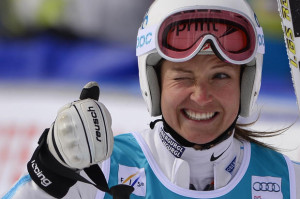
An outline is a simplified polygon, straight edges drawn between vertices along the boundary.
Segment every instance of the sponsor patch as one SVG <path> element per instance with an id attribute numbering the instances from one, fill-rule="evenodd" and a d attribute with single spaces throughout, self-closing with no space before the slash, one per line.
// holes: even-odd
<path id="1" fill-rule="evenodd" d="M 281 178 L 275 177 L 266 176 L 264 177 L 256 176 L 252 176 L 252 180 L 251 184 L 252 188 L 252 199 L 283 199 L 283 195 L 281 189 Z"/>
<path id="2" fill-rule="evenodd" d="M 257 51 L 262 54 L 265 54 L 265 46 L 264 35 L 262 27 L 256 27 L 257 35 L 258 44 L 258 48 Z"/>
<path id="3" fill-rule="evenodd" d="M 122 165 L 119 165 L 118 178 L 118 184 L 124 184 L 129 185 L 134 187 L 134 192 L 132 193 L 138 196 L 141 196 L 145 197 L 146 195 L 146 179 L 145 170 L 144 168 L 130 167 Z"/>
<path id="4" fill-rule="evenodd" d="M 231 174 L 232 174 L 233 171 L 235 167 L 236 163 L 236 157 L 235 157 L 230 164 L 229 164 L 225 170 Z"/>
<path id="5" fill-rule="evenodd" d="M 137 38 L 136 51 L 136 56 L 139 56 L 144 54 L 154 49 L 155 49 L 155 39 L 156 31 L 157 27 L 156 26 L 152 26 L 143 29 L 139 29 Z"/>
<path id="6" fill-rule="evenodd" d="M 171 152 L 175 157 L 180 158 L 182 155 L 185 149 L 185 148 L 173 139 L 167 135 L 167 133 L 161 128 L 159 135 L 163 144 L 166 146 L 167 150 Z"/>
<path id="7" fill-rule="evenodd" d="M 144 17 L 143 21 L 141 25 L 141 29 L 145 29 L 145 28 L 148 24 L 149 19 L 148 12 L 147 12 Z"/>
<path id="8" fill-rule="evenodd" d="M 258 27 L 261 27 L 258 19 L 256 14 L 254 12 L 254 17 Z"/>
<path id="9" fill-rule="evenodd" d="M 36 174 L 37 178 L 39 178 L 41 182 L 40 182 L 42 186 L 47 187 L 51 184 L 53 183 L 47 178 L 46 177 L 43 173 L 42 169 L 41 171 L 40 169 L 34 159 L 33 161 L 32 159 L 31 164 L 32 168 L 34 173 Z"/>

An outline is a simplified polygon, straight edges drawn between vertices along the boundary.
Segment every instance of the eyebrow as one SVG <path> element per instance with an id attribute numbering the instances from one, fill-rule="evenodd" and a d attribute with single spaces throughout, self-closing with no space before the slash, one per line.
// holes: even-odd
<path id="1" fill-rule="evenodd" d="M 192 71 L 185 69 L 182 67 L 173 67 L 172 70 L 178 72 L 191 73 L 192 73 Z"/>
<path id="2" fill-rule="evenodd" d="M 216 68 L 232 68 L 235 69 L 233 68 L 238 67 L 238 65 L 234 65 L 226 64 L 227 65 L 222 64 L 218 64 L 212 67 L 213 69 Z"/>
<path id="3" fill-rule="evenodd" d="M 174 67 L 170 70 L 177 72 L 192 73 L 194 73 L 190 70 L 186 69 L 183 67 L 175 67 L 177 66 Z M 236 69 L 234 68 L 238 66 L 233 65 L 228 65 L 218 64 L 214 66 L 213 65 L 212 69 L 225 68 Z"/>

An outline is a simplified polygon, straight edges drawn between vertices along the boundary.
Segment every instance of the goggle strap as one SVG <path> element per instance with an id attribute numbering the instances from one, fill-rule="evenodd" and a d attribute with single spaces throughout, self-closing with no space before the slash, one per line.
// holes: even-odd
<path id="1" fill-rule="evenodd" d="M 139 56 L 151 51 L 152 50 L 156 48 L 155 40 L 156 36 L 157 29 L 157 25 L 153 26 L 151 26 L 143 29 L 139 29 L 137 39 L 136 52 L 136 56 Z"/>

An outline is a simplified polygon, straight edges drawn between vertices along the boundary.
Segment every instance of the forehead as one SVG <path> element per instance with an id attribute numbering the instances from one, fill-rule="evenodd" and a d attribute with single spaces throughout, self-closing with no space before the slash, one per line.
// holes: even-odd
<path id="1" fill-rule="evenodd" d="M 172 71 L 185 72 L 202 71 L 206 70 L 222 68 L 230 70 L 237 70 L 240 68 L 239 65 L 236 65 L 222 61 L 217 56 L 213 55 L 198 55 L 193 58 L 192 59 L 185 62 L 171 62 L 167 60 L 165 60 L 162 64 L 162 70 L 166 70 L 167 69 Z"/>

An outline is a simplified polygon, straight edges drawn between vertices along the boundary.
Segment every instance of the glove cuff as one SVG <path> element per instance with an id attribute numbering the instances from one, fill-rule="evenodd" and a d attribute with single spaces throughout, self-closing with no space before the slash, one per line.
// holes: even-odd
<path id="1" fill-rule="evenodd" d="M 35 151 L 31 159 L 27 164 L 27 168 L 30 175 L 33 181 L 42 189 L 50 195 L 56 198 L 60 198 L 64 197 L 67 193 L 70 187 L 74 185 L 77 181 L 77 180 L 66 177 L 75 173 L 75 171 L 65 167 L 60 164 L 53 156 L 49 151 L 46 141 L 47 136 L 49 129 L 45 129 L 45 130 L 39 140 L 39 145 Z"/>

